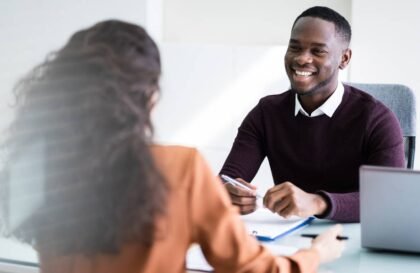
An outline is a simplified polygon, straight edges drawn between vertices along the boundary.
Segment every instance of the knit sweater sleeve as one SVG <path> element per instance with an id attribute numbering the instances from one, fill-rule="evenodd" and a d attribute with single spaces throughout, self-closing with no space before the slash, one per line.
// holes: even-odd
<path id="1" fill-rule="evenodd" d="M 221 174 L 225 174 L 235 178 L 239 177 L 250 182 L 255 176 L 266 154 L 264 147 L 263 124 L 262 119 L 263 119 L 261 107 L 261 101 L 257 106 L 253 108 L 243 121 L 239 128 L 231 150 L 220 172 Z"/>
<path id="2" fill-rule="evenodd" d="M 365 165 L 371 165 L 397 167 L 405 167 L 404 154 L 403 139 L 400 125 L 397 119 L 393 113 L 381 103 L 377 101 L 371 113 L 368 117 L 365 130 L 365 139 L 366 161 L 362 163 Z M 319 217 L 342 222 L 358 222 L 360 219 L 359 196 L 359 192 L 341 193 L 331 193 L 324 191 L 319 192 L 326 200 L 329 206 L 326 214 Z"/>

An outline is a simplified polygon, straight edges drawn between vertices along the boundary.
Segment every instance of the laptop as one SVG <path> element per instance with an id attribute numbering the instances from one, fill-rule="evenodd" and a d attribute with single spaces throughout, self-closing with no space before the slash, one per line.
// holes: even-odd
<path id="1" fill-rule="evenodd" d="M 379 250 L 389 250 L 407 252 L 415 252 L 420 253 L 420 171 L 411 170 L 399 168 L 365 166 L 360 167 L 360 210 L 361 232 L 361 241 L 362 247 Z"/>

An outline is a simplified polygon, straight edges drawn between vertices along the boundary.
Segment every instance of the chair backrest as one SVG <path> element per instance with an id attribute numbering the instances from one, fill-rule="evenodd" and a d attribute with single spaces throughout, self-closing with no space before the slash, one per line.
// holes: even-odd
<path id="1" fill-rule="evenodd" d="M 404 138 L 405 157 L 408 168 L 412 169 L 414 164 L 416 129 L 416 105 L 414 93 L 409 87 L 399 84 L 378 84 L 356 83 L 348 83 L 348 84 L 368 93 L 386 105 L 389 109 L 393 111 L 399 121 Z"/>

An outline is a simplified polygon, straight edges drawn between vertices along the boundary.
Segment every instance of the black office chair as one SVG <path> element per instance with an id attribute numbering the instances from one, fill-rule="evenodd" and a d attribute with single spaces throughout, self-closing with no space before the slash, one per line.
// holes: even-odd
<path id="1" fill-rule="evenodd" d="M 348 84 L 368 93 L 386 105 L 388 108 L 392 110 L 398 119 L 403 132 L 404 142 L 405 158 L 408 168 L 412 169 L 414 164 L 416 129 L 416 106 L 414 93 L 409 87 L 399 84 L 377 84 L 355 83 L 348 83 Z"/>

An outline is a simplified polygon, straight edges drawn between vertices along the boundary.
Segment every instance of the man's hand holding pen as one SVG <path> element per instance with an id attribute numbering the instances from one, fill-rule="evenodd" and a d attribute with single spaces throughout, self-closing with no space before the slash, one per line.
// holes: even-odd
<path id="1" fill-rule="evenodd" d="M 241 214 L 249 214 L 253 212 L 257 209 L 257 198 L 263 198 L 257 194 L 256 190 L 256 186 L 253 185 L 240 178 L 234 179 L 229 177 L 225 175 L 220 175 L 224 183 L 225 187 L 229 194 L 232 202 L 232 204 L 236 205 L 239 209 Z"/>

